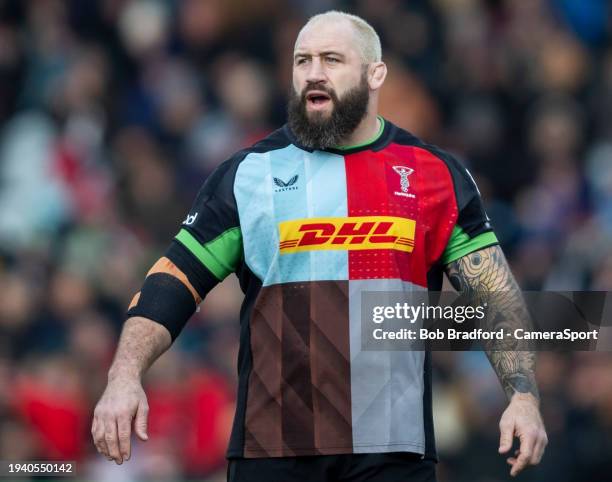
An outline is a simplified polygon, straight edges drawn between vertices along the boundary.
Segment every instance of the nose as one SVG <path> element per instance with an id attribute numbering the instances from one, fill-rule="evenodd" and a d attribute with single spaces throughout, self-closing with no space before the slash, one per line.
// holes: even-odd
<path id="1" fill-rule="evenodd" d="M 321 60 L 318 56 L 314 56 L 311 61 L 309 67 L 306 79 L 309 84 L 325 83 L 326 77 Z"/>

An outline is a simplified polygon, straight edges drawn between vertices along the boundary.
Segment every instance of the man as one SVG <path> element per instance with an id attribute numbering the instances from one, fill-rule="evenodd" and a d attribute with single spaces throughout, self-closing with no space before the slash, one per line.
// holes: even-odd
<path id="1" fill-rule="evenodd" d="M 499 248 L 472 177 L 452 156 L 426 144 L 377 115 L 378 95 L 387 74 L 377 34 L 365 20 L 335 11 L 312 17 L 299 34 L 294 49 L 293 80 L 287 125 L 221 164 L 204 184 L 172 245 L 148 273 L 142 289 L 132 301 L 104 393 L 95 410 L 92 431 L 97 450 L 119 464 L 129 458 L 131 425 L 141 440 L 147 440 L 147 404 L 140 378 L 153 361 L 169 347 L 204 296 L 221 280 L 235 271 L 245 294 L 241 312 L 241 343 L 238 362 L 239 380 L 236 414 L 228 450 L 228 481 L 435 480 L 435 452 L 433 434 L 429 353 L 420 351 L 364 351 L 360 343 L 360 292 L 440 290 L 444 270 L 457 289 L 471 294 L 502 290 L 513 309 L 491 306 L 509 324 L 527 317 L 516 283 Z M 512 476 L 540 461 L 546 442 L 534 376 L 534 353 L 493 350 L 487 353 L 510 401 L 501 419 L 499 453 L 508 452 L 516 435 L 521 446 L 509 461 Z"/>

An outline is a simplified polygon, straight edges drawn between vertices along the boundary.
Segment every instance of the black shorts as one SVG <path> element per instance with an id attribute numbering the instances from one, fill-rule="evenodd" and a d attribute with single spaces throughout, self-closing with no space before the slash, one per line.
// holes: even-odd
<path id="1" fill-rule="evenodd" d="M 394 453 L 333 455 L 268 458 L 232 459 L 228 461 L 227 482 L 364 482 L 436 482 L 435 469 L 435 461 L 427 459 L 422 459 L 420 455 L 401 452 Z"/>

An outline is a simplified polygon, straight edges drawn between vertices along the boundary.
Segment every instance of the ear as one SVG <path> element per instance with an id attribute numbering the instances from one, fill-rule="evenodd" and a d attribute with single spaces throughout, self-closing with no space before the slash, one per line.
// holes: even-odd
<path id="1" fill-rule="evenodd" d="M 387 74 L 387 68 L 385 62 L 376 62 L 369 65 L 368 70 L 368 83 L 371 90 L 378 90 L 383 84 Z"/>

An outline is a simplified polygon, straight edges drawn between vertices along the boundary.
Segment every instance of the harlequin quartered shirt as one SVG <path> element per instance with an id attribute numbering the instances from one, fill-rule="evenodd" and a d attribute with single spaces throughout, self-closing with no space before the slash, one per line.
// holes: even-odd
<path id="1" fill-rule="evenodd" d="M 234 154 L 208 177 L 165 257 L 178 266 L 203 299 L 212 285 L 235 272 L 245 295 L 241 310 L 237 405 L 227 457 L 259 457 L 407 451 L 435 458 L 429 353 L 420 351 L 362 351 L 360 293 L 367 291 L 441 290 L 443 265 L 474 251 L 497 243 L 472 176 L 456 159 L 381 118 L 379 135 L 366 144 L 340 149 L 314 150 L 300 146 L 287 124 L 251 147 Z"/>

